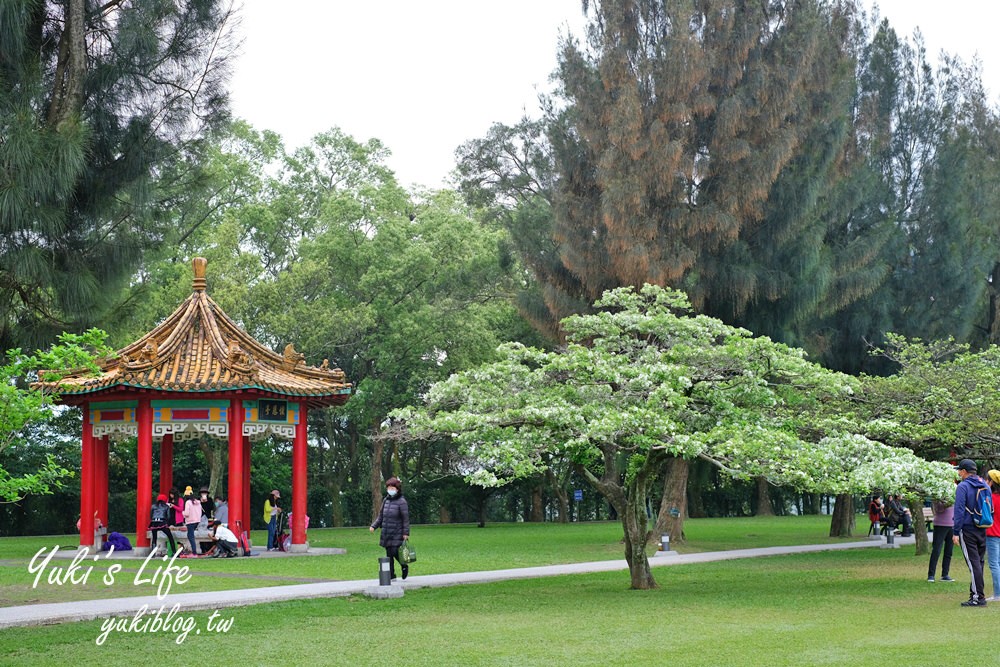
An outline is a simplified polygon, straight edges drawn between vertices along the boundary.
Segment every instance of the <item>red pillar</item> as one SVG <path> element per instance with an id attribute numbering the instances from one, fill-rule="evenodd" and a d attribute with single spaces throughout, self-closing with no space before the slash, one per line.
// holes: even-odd
<path id="1" fill-rule="evenodd" d="M 231 400 L 229 409 L 228 464 L 228 486 L 229 528 L 236 531 L 236 522 L 240 521 L 243 529 L 250 530 L 244 510 L 244 496 L 243 481 L 244 455 L 243 436 L 244 410 L 241 399 L 235 398 Z"/>
<path id="2" fill-rule="evenodd" d="M 243 515 L 246 519 L 247 530 L 252 520 L 251 501 L 251 488 L 250 484 L 251 474 L 251 445 L 249 437 L 243 436 L 243 466 L 242 485 L 244 497 L 244 510 Z"/>
<path id="3" fill-rule="evenodd" d="M 300 405 L 299 423 L 296 425 L 292 459 L 292 522 L 291 533 L 293 550 L 303 550 L 307 548 L 305 536 L 305 521 L 307 502 L 307 407 L 304 401 Z"/>
<path id="4" fill-rule="evenodd" d="M 160 448 L 160 463 L 159 486 L 159 493 L 164 494 L 168 494 L 173 485 L 173 434 L 167 434 L 162 437 Z"/>
<path id="5" fill-rule="evenodd" d="M 137 426 L 138 432 L 137 463 L 136 541 L 135 543 L 137 552 L 141 549 L 148 551 L 150 541 L 146 534 L 148 526 L 152 501 L 152 412 L 151 403 L 149 397 L 139 398 L 137 409 Z"/>
<path id="6" fill-rule="evenodd" d="M 95 490 L 95 508 L 103 525 L 107 528 L 109 520 L 108 514 L 109 504 L 109 440 L 107 436 L 95 440 L 94 444 L 95 460 L 94 470 L 95 476 L 94 486 Z"/>
<path id="7" fill-rule="evenodd" d="M 94 442 L 89 403 L 84 403 L 82 407 L 83 415 L 83 422 L 81 460 L 80 522 L 80 546 L 92 549 L 94 545 L 94 526 L 93 517 L 95 509 L 94 494 Z"/>

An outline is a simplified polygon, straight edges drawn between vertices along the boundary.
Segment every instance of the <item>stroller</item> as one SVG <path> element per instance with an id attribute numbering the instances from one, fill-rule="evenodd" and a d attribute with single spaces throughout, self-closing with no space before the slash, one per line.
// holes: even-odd
<path id="1" fill-rule="evenodd" d="M 274 540 L 273 548 L 283 552 L 288 552 L 288 546 L 289 536 L 286 529 L 285 518 L 286 514 L 282 512 L 277 515 L 277 523 Z"/>

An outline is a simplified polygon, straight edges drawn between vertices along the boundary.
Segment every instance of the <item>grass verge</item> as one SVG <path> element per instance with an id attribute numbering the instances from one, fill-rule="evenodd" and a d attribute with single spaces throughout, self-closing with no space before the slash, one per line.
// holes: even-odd
<path id="1" fill-rule="evenodd" d="M 102 632 L 102 621 L 5 630 L 0 636 L 0 656 L 4 665 L 102 665 L 132 662 L 174 664 L 198 654 L 225 655 L 225 662 L 277 665 L 356 665 L 463 666 L 602 665 L 668 664 L 692 667 L 730 665 L 774 667 L 812 665 L 883 666 L 889 664 L 938 666 L 961 645 L 993 634 L 1000 604 L 984 609 L 962 609 L 957 603 L 966 596 L 966 582 L 929 584 L 924 581 L 926 561 L 905 550 L 864 549 L 657 568 L 658 590 L 629 591 L 627 577 L 620 572 L 408 591 L 402 599 L 378 601 L 360 597 L 300 601 L 220 611 L 213 623 L 233 619 L 228 633 L 209 632 L 209 613 L 177 613 L 192 627 L 178 644 L 183 628 L 143 633 L 107 632 L 103 645 L 95 645 Z M 890 623 L 891 639 L 883 630 Z"/>
<path id="2" fill-rule="evenodd" d="M 420 557 L 413 574 L 435 574 L 464 571 L 478 571 L 617 559 L 623 558 L 620 526 L 616 521 L 561 524 L 491 524 L 482 529 L 470 524 L 415 526 L 412 535 Z M 190 568 L 193 576 L 182 588 L 182 593 L 282 585 L 320 580 L 360 580 L 377 578 L 377 558 L 385 553 L 378 546 L 378 539 L 365 528 L 310 530 L 309 538 L 311 546 L 346 548 L 346 555 L 269 558 L 209 559 L 184 559 L 177 562 Z M 31 559 L 41 549 L 49 551 L 58 544 L 63 551 L 75 551 L 73 536 L 0 538 L 0 606 L 146 595 L 153 592 L 149 586 L 134 584 L 141 560 L 116 561 L 124 568 L 109 586 L 104 579 L 110 561 L 90 558 L 83 564 L 94 569 L 84 583 L 56 585 L 46 583 L 46 575 L 35 585 L 36 574 L 27 569 Z M 842 540 L 828 537 L 829 516 L 698 519 L 686 522 L 687 543 L 671 545 L 682 553 L 770 546 L 837 542 Z M 264 544 L 265 532 L 253 533 L 254 544 Z M 68 566 L 69 560 L 52 560 L 50 567 Z"/>

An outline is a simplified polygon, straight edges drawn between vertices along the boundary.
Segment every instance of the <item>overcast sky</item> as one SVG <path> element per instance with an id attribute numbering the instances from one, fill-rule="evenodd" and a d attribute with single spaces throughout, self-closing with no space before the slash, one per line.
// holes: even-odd
<path id="1" fill-rule="evenodd" d="M 394 153 L 388 162 L 404 185 L 442 186 L 454 163 L 454 149 L 464 141 L 482 136 L 493 122 L 515 123 L 525 112 L 536 117 L 538 92 L 549 88 L 548 78 L 555 66 L 560 33 L 582 34 L 581 0 L 382 0 L 375 2 L 352 0 L 243 0 L 241 33 L 244 41 L 231 83 L 234 113 L 257 128 L 278 131 L 290 149 L 307 143 L 312 136 L 336 126 L 360 140 L 377 137 Z M 994 100 L 1000 90 L 1000 45 L 995 35 L 1000 6 L 998 0 L 881 0 L 881 13 L 905 36 L 919 26 L 933 60 L 942 48 L 967 60 L 978 54 L 984 63 L 984 80 Z"/>

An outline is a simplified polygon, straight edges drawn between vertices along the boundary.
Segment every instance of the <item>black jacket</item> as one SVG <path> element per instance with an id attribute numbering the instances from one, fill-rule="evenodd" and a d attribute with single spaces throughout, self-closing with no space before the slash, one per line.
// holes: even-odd
<path id="1" fill-rule="evenodd" d="M 166 502 L 158 501 L 151 506 L 150 527 L 163 527 L 168 525 L 173 511 L 171 507 Z"/>
<path id="2" fill-rule="evenodd" d="M 371 528 L 381 528 L 380 545 L 384 547 L 397 547 L 402 544 L 404 536 L 408 536 L 410 530 L 408 505 L 406 500 L 401 494 L 394 498 L 386 497 L 383 501 L 382 507 Z"/>

